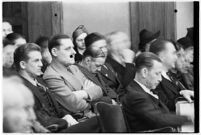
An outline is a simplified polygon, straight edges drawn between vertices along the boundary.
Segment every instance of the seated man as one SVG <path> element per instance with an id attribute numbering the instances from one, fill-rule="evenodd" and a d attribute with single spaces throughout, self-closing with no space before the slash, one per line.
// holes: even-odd
<path id="1" fill-rule="evenodd" d="M 125 92 L 124 88 L 129 84 L 129 82 L 133 80 L 135 74 L 134 70 L 133 58 L 134 60 L 135 53 L 130 49 L 131 45 L 130 41 L 129 41 L 128 37 L 125 33 L 121 32 L 111 32 L 113 33 L 109 33 L 106 37 L 108 46 L 107 45 L 108 51 L 108 55 L 105 63 L 101 70 L 101 74 L 105 83 L 111 88 L 115 90 L 117 94 L 121 97 L 124 93 Z"/>
<path id="2" fill-rule="evenodd" d="M 43 76 L 43 77 L 51 91 L 55 94 L 56 99 L 62 106 L 64 108 L 70 112 L 75 115 L 79 113 L 88 118 L 95 116 L 96 115 L 91 112 L 91 106 L 90 102 L 98 99 L 102 97 L 103 96 L 102 89 L 98 86 L 93 83 L 85 77 L 79 69 L 74 65 L 75 61 L 74 57 L 75 55 L 74 46 L 70 38 L 66 35 L 56 35 L 50 40 L 49 45 L 49 50 L 52 56 L 52 62 L 47 68 Z"/>
<path id="3" fill-rule="evenodd" d="M 164 70 L 162 73 L 162 80 L 155 90 L 158 94 L 159 98 L 160 99 L 164 102 L 171 111 L 175 111 L 175 102 L 178 97 L 182 96 L 188 100 L 190 102 L 192 102 L 191 96 L 192 97 L 194 96 L 194 92 L 189 90 L 186 90 L 182 83 L 174 78 L 169 71 L 174 68 L 177 60 L 177 55 L 175 47 L 172 42 L 164 40 L 156 40 L 150 47 L 150 52 L 152 52 L 156 54 L 161 59 L 163 64 Z"/>
<path id="4" fill-rule="evenodd" d="M 101 35 L 97 33 L 91 33 L 86 37 L 88 41 L 86 45 L 87 47 L 83 55 L 83 59 L 80 61 L 78 66 L 79 68 L 86 77 L 97 85 L 101 87 L 103 91 L 103 98 L 104 100 L 108 98 L 108 99 L 114 103 L 118 102 L 118 97 L 115 91 L 105 84 L 99 72 L 104 64 L 107 56 L 107 50 L 106 46 L 107 46 L 105 38 Z M 102 49 L 97 49 L 97 48 L 101 48 Z M 90 39 L 90 43 L 89 41 Z"/>
<path id="5" fill-rule="evenodd" d="M 175 127 L 179 126 L 187 122 L 191 119 L 184 116 L 178 116 L 169 112 L 168 108 L 158 99 L 158 96 L 152 93 L 151 89 L 155 89 L 162 79 L 161 77 L 161 73 L 163 69 L 163 66 L 161 61 L 155 54 L 147 52 L 143 52 L 145 53 L 142 53 L 138 56 L 137 57 L 135 61 L 136 67 L 136 73 L 134 81 L 131 82 L 127 88 L 127 92 L 124 97 L 123 102 L 123 110 L 125 113 L 126 118 L 128 122 L 129 127 L 133 133 L 134 132 L 148 130 L 170 126 Z"/>
<path id="6" fill-rule="evenodd" d="M 33 43 L 28 43 L 17 48 L 14 54 L 14 62 L 17 70 L 24 83 L 32 92 L 34 96 L 35 101 L 35 105 L 34 108 L 38 119 L 41 123 L 43 125 L 47 128 L 52 132 L 96 132 L 96 127 L 98 130 L 96 118 L 77 124 L 78 123 L 70 114 L 70 113 L 65 110 L 63 110 L 59 104 L 56 101 L 54 96 L 45 85 L 45 83 L 39 77 L 42 73 L 41 69 L 42 67 L 42 58 L 39 46 Z M 74 125 L 76 126 L 71 126 Z"/>
<path id="7" fill-rule="evenodd" d="M 27 87 L 25 87 L 19 77 L 11 77 L 9 78 L 4 78 L 3 81 L 3 132 L 8 133 L 26 133 L 39 132 L 44 133 L 49 131 L 42 126 L 36 120 L 35 114 L 33 109 L 34 103 L 33 95 L 32 94 Z"/>

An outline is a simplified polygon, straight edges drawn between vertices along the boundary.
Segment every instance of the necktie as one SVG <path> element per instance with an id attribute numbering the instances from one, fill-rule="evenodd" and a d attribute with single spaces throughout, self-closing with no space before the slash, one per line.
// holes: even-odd
<path id="1" fill-rule="evenodd" d="M 45 91 L 45 93 L 47 89 L 48 88 L 43 85 L 37 82 L 36 84 L 37 86 L 38 87 Z"/>
<path id="2" fill-rule="evenodd" d="M 178 87 L 181 89 L 186 89 L 184 85 L 177 79 L 175 78 L 171 72 L 167 72 L 167 74 L 172 82 Z"/>

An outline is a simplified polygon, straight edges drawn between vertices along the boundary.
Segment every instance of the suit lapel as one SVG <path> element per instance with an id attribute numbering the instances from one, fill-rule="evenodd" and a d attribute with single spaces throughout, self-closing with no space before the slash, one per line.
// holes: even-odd
<path id="1" fill-rule="evenodd" d="M 43 101 L 39 103 L 42 105 L 40 106 L 44 106 L 43 102 L 44 103 L 45 102 L 43 97 L 41 95 L 38 88 L 36 87 L 38 86 L 35 86 L 27 80 L 25 78 L 21 77 L 23 79 L 24 83 L 32 92 L 34 96 L 38 98 L 38 101 Z"/>
<path id="2" fill-rule="evenodd" d="M 52 62 L 50 66 L 52 67 L 52 69 L 56 71 L 65 81 L 66 84 L 67 82 L 68 87 L 69 87 L 74 91 L 79 90 L 77 89 L 82 89 L 82 82 L 75 77 L 75 75 L 74 75 L 70 72 L 67 70 L 67 68 L 60 64 L 56 62 Z"/>
<path id="3" fill-rule="evenodd" d="M 162 76 L 162 80 L 161 83 L 164 88 L 165 89 L 169 89 L 166 91 L 171 91 L 176 94 L 178 94 L 177 87 L 176 85 Z"/>

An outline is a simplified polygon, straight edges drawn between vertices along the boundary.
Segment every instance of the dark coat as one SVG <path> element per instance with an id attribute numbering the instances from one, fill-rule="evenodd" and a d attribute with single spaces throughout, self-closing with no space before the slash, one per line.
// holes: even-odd
<path id="1" fill-rule="evenodd" d="M 97 85 L 100 86 L 103 91 L 103 95 L 104 99 L 106 98 L 110 100 L 113 99 L 116 101 L 118 101 L 118 97 L 115 91 L 105 84 L 105 83 L 102 79 L 102 75 L 101 77 L 100 73 L 98 73 L 94 74 L 89 71 L 85 68 L 79 65 L 77 65 L 83 74 L 91 81 Z"/>
<path id="2" fill-rule="evenodd" d="M 32 84 L 27 80 L 22 77 L 23 80 L 25 85 L 31 90 L 34 96 L 35 102 L 34 110 L 39 121 L 42 124 L 46 127 L 53 124 L 58 124 L 58 126 L 59 126 L 57 130 L 53 129 L 52 129 L 53 131 L 52 132 L 72 133 L 79 133 L 100 132 L 100 127 L 98 127 L 98 125 L 97 118 L 95 117 L 88 119 L 86 121 L 78 123 L 79 124 L 74 125 L 69 128 L 66 127 L 68 127 L 67 123 L 68 124 L 64 119 L 60 119 L 65 115 L 70 113 L 69 112 L 63 109 L 58 103 L 55 99 L 53 94 L 48 89 L 46 92 L 50 100 L 49 100 L 51 105 L 49 106 L 46 104 L 45 103 L 44 98 L 39 91 L 38 87 L 37 87 Z M 43 83 L 42 79 L 37 78 L 37 81 L 41 84 L 45 86 L 44 81 Z M 49 109 L 52 108 L 51 110 Z"/>
<path id="3" fill-rule="evenodd" d="M 183 123 L 188 121 L 186 117 L 182 116 L 178 116 L 169 112 L 168 108 L 159 100 L 147 93 L 141 88 L 139 84 L 138 84 L 134 81 L 132 81 L 127 88 L 127 92 L 124 97 L 123 102 L 123 110 L 127 119 L 129 127 L 130 128 L 132 132 L 147 130 L 165 127 L 170 126 L 174 127 L 182 125 Z"/>
<path id="4" fill-rule="evenodd" d="M 25 78 L 21 77 L 25 85 L 26 86 L 31 90 L 34 96 L 35 103 L 34 108 L 37 118 L 41 124 L 47 127 L 53 124 L 58 124 L 61 130 L 67 128 L 67 122 L 61 118 L 67 114 L 68 114 L 66 111 L 62 110 L 58 103 L 56 101 L 54 97 L 51 92 L 47 89 L 45 93 L 48 96 L 49 100 L 48 100 L 49 102 L 46 101 L 43 95 L 40 91 L 41 89 L 36 86 L 35 86 L 27 80 Z M 41 79 L 38 78 L 37 81 L 41 84 L 45 86 Z"/>
<path id="5" fill-rule="evenodd" d="M 179 93 L 181 89 L 181 88 L 177 86 L 177 85 L 163 77 L 162 76 L 162 80 L 159 84 L 154 91 L 156 91 L 157 95 L 158 93 L 159 98 L 169 109 L 171 111 L 175 112 L 175 105 L 176 99 L 180 96 L 182 96 Z"/>
<path id="6" fill-rule="evenodd" d="M 125 92 L 125 88 L 133 79 L 135 75 L 135 72 L 134 65 L 129 63 L 126 63 L 126 67 L 124 67 L 120 64 L 108 56 L 108 57 L 105 64 L 102 68 L 100 72 L 101 75 L 104 82 L 118 94 L 120 100 L 121 102 L 121 97 L 123 96 Z"/>
<path id="7" fill-rule="evenodd" d="M 106 63 L 109 63 L 113 69 L 116 73 L 118 78 L 123 86 L 124 87 L 125 87 L 134 79 L 135 75 L 135 69 L 134 64 L 128 63 L 126 63 L 126 67 L 123 66 L 119 63 L 113 59 L 109 56 L 108 56 L 106 60 Z"/>

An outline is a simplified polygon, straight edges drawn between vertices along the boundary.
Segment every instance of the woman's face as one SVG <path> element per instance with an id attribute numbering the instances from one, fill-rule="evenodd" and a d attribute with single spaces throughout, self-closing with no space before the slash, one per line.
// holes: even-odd
<path id="1" fill-rule="evenodd" d="M 81 34 L 77 37 L 75 41 L 76 41 L 76 45 L 78 50 L 81 49 L 79 50 L 84 50 L 86 48 L 84 39 L 86 38 L 87 34 L 85 33 L 83 33 Z"/>

